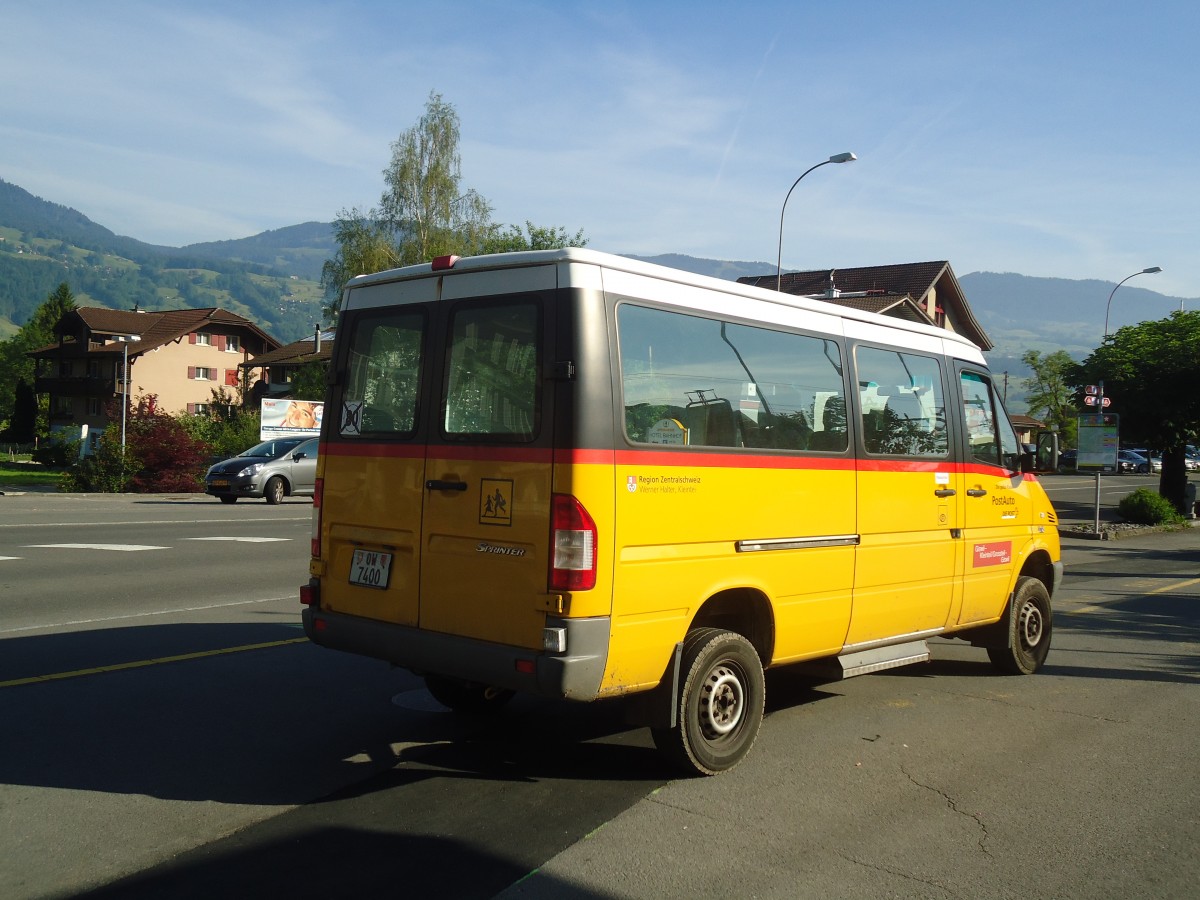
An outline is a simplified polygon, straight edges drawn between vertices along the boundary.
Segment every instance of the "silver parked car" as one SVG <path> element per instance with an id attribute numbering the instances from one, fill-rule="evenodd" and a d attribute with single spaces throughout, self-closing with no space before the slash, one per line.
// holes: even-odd
<path id="1" fill-rule="evenodd" d="M 232 458 L 218 463 L 209 468 L 205 477 L 205 492 L 218 498 L 225 503 L 234 503 L 241 497 L 265 498 L 268 504 L 278 504 L 287 496 L 312 496 L 314 492 L 318 444 L 317 438 L 289 437 L 265 441 Z"/>

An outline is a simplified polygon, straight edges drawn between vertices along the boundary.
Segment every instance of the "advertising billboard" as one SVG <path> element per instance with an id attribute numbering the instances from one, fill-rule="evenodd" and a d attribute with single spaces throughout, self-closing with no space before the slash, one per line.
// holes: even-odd
<path id="1" fill-rule="evenodd" d="M 260 440 L 266 440 L 277 437 L 292 436 L 318 437 L 323 413 L 323 402 L 288 399 L 264 399 L 261 403 Z"/>

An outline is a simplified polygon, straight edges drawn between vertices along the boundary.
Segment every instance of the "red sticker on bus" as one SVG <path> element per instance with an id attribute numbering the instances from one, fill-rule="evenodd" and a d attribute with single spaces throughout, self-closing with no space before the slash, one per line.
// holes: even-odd
<path id="1" fill-rule="evenodd" d="M 1012 560 L 1012 542 L 1003 542 L 975 544 L 973 567 L 981 567 L 1009 564 Z"/>

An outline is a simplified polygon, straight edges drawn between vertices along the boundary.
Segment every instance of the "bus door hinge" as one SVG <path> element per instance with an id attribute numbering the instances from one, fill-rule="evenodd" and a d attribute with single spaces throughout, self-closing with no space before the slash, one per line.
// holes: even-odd
<path id="1" fill-rule="evenodd" d="M 551 369 L 551 377 L 556 380 L 565 380 L 569 381 L 574 380 L 576 373 L 576 369 L 573 361 L 567 360 L 552 362 Z"/>

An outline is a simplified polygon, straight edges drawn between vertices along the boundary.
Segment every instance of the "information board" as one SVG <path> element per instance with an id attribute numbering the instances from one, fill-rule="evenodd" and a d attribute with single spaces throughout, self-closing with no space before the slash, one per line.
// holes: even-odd
<path id="1" fill-rule="evenodd" d="M 1094 470 L 1098 471 L 1107 470 L 1116 471 L 1119 446 L 1119 415 L 1111 413 L 1106 414 L 1082 415 L 1078 417 L 1078 445 L 1076 461 L 1076 471 Z"/>

